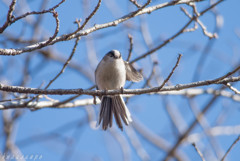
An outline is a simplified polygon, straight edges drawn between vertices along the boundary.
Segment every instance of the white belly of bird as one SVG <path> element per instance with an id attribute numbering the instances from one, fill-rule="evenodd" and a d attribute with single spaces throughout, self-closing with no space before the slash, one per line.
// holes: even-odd
<path id="1" fill-rule="evenodd" d="M 116 60 L 118 61 L 111 62 L 105 63 L 107 62 L 101 62 L 102 68 L 95 74 L 97 74 L 96 78 L 99 78 L 95 80 L 97 84 L 99 89 L 103 90 L 118 89 L 119 89 L 124 86 L 126 79 L 126 74 L 124 62 L 121 60 Z M 105 80 L 103 81 L 99 82 L 98 79 L 100 80 Z"/>

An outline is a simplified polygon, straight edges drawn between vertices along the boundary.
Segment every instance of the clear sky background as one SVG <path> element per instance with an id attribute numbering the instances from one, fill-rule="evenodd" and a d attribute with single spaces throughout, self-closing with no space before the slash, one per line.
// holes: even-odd
<path id="1" fill-rule="evenodd" d="M 79 160 L 120 161 L 124 159 L 119 143 L 111 132 L 98 129 L 91 128 L 87 119 L 86 108 L 93 110 L 97 113 L 99 105 L 61 109 L 52 109 L 48 108 L 35 111 L 25 110 L 15 127 L 15 140 L 24 155 L 41 154 L 46 161 L 55 160 Z M 201 56 L 206 45 L 210 42 L 208 38 L 204 36 L 200 27 L 196 31 L 183 34 L 152 55 L 158 59 L 158 73 L 165 79 L 175 64 L 179 52 L 183 55 L 179 66 L 171 79 L 171 85 L 216 78 L 225 74 L 240 62 L 240 36 L 235 33 L 240 34 L 239 8 L 240 0 L 226 0 L 217 6 L 217 12 L 223 17 L 223 25 L 220 30 L 219 37 L 214 43 L 205 62 L 201 64 L 202 70 L 197 79 L 193 80 L 193 74 L 195 73 L 198 61 Z M 128 22 L 133 24 L 132 28 L 124 28 L 124 24 L 94 32 L 88 37 L 83 37 L 78 46 L 72 62 L 79 63 L 89 71 L 93 81 L 94 71 L 97 64 L 109 50 L 118 49 L 126 60 L 129 47 L 128 34 L 133 35 L 134 47 L 132 60 L 150 49 L 142 43 L 143 37 L 137 28 L 140 21 L 146 21 L 152 38 L 154 47 L 177 32 L 190 19 L 185 16 L 178 6 L 172 6 L 155 11 L 150 14 L 135 18 Z M 128 106 L 133 116 L 134 121 L 139 121 L 150 130 L 173 144 L 176 140 L 176 133 L 171 129 L 172 125 L 166 112 L 164 101 L 168 100 L 172 106 L 181 112 L 188 126 L 194 117 L 184 96 L 140 95 L 132 98 L 128 101 Z M 133 5 L 129 5 L 129 1 L 124 0 L 120 1 L 116 0 L 113 4 L 104 0 L 97 13 L 85 28 L 89 28 L 95 24 L 100 24 L 112 21 L 136 9 Z M 82 0 L 66 0 L 66 2 L 57 9 L 60 21 L 60 35 L 68 33 L 76 29 L 76 24 L 72 24 L 76 18 L 86 18 Z M 219 114 L 224 110 L 229 111 L 221 125 L 226 126 L 240 125 L 240 118 L 239 103 L 226 98 L 217 101 L 206 116 L 211 126 L 216 126 Z M 30 63 L 31 68 L 40 64 L 41 71 L 33 75 L 32 80 L 27 86 L 38 88 L 42 83 L 46 84 L 61 70 L 62 64 L 51 62 L 42 63 L 42 56 L 35 55 L 34 61 Z M 63 89 L 88 88 L 95 84 L 68 67 L 63 74 L 49 87 L 53 89 L 59 88 Z M 9 59 L 14 59 L 15 67 L 5 74 L 5 78 L 0 79 L 1 83 L 6 79 L 10 85 L 17 85 L 22 76 L 21 72 L 26 54 L 12 58 L 0 56 L 0 66 L 3 70 Z M 165 157 L 165 153 L 138 134 L 138 138 L 148 154 L 151 161 L 158 161 Z M 121 142 L 126 141 L 130 148 L 129 152 L 130 160 L 141 161 L 125 132 L 128 127 L 124 127 L 123 133 L 114 125 L 113 132 L 119 134 Z M 54 49 L 65 58 L 69 57 L 75 40 L 60 42 L 54 45 Z M 224 153 L 240 132 L 239 130 L 235 135 L 221 135 L 216 137 Z M 135 68 L 142 69 L 146 77 L 150 75 L 152 68 L 149 57 L 136 63 Z M 200 18 L 210 32 L 214 32 L 215 20 L 213 14 L 209 12 Z M 55 28 L 55 20 L 50 16 L 45 16 L 43 21 L 42 28 L 51 34 Z M 201 160 L 190 143 L 186 141 L 181 147 L 189 156 L 193 160 Z M 234 148 L 227 158 L 234 161 L 239 159 L 240 142 Z M 18 22 L 8 28 L 6 32 L 10 32 L 14 35 L 19 35 L 19 30 L 24 23 Z M 204 95 L 196 98 L 199 108 L 203 108 L 212 96 Z M 196 143 L 206 156 L 207 149 L 211 148 L 206 138 Z M 7 11 L 7 6 L 0 1 L 0 18 L 1 26 Z M 39 10 L 40 1 L 34 0 L 26 0 L 31 10 Z M 198 10 L 201 11 L 210 5 L 208 0 L 197 4 Z M 96 57 L 91 58 L 93 63 L 89 64 L 87 53 L 91 50 L 96 51 Z M 87 16 L 92 10 L 98 1 L 92 0 L 87 11 Z M 114 15 L 106 4 L 117 5 L 118 9 L 114 8 Z M 51 96 L 50 98 L 64 100 L 70 96 Z M 0 151 L 2 151 L 4 140 L 3 136 L 0 132 Z M 141 88 L 145 81 L 135 84 L 130 88 Z M 191 134 L 202 132 L 201 126 L 197 126 Z M 161 0 L 153 0 L 150 6 L 165 2 Z M 48 2 L 48 7 L 55 5 L 57 0 Z M 94 44 L 94 48 L 87 48 L 87 43 Z M 28 31 L 24 38 L 30 36 L 32 32 Z M 88 96 L 82 96 L 77 99 L 92 98 Z M 192 11 L 189 6 L 183 5 L 188 11 Z M 15 48 L 14 44 L 10 44 L 9 48 Z M 157 82 L 152 82 L 152 86 L 157 86 Z M 240 88 L 239 84 L 235 84 L 235 88 Z M 4 40 L 0 34 L 0 42 Z M 210 87 L 218 89 L 218 85 Z M 6 48 L 1 43 L 0 48 Z M 68 158 L 67 153 L 72 157 Z"/>

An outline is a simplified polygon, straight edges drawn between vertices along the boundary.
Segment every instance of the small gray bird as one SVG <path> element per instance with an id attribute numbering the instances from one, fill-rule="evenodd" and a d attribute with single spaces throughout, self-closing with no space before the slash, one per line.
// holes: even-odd
<path id="1" fill-rule="evenodd" d="M 125 81 L 127 80 L 135 82 L 137 82 L 143 79 L 142 75 L 130 64 L 122 59 L 120 52 L 117 50 L 112 50 L 106 54 L 98 65 L 95 72 L 95 80 L 97 87 L 97 89 L 104 90 L 120 89 L 125 86 Z M 100 111 L 99 116 L 99 126 L 102 121 L 102 129 L 105 130 L 109 127 L 113 126 L 112 125 L 113 113 L 118 126 L 122 131 L 123 129 L 122 121 L 127 125 L 132 121 L 130 112 L 129 111 L 121 95 L 108 95 L 106 96 L 100 97 L 101 101 Z"/>

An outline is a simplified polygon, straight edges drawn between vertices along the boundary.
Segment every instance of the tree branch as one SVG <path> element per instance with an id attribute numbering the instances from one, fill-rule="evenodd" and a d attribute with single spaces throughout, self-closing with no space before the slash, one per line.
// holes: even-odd
<path id="1" fill-rule="evenodd" d="M 148 14 L 156 10 L 170 6 L 175 5 L 186 4 L 191 2 L 195 2 L 197 0 L 186 0 L 184 1 L 173 1 L 167 2 L 153 6 L 145 8 L 141 8 L 136 11 L 134 11 L 118 19 L 107 23 L 101 24 L 97 24 L 90 28 L 80 31 L 75 34 L 72 33 L 60 36 L 53 39 L 48 45 L 52 45 L 56 43 L 61 41 L 65 41 L 73 39 L 78 37 L 85 36 L 95 31 L 109 27 L 117 26 L 117 25 L 126 21 L 136 16 L 148 13 Z M 29 52 L 46 47 L 42 44 L 44 44 L 49 40 L 44 40 L 46 41 L 39 42 L 32 45 L 27 46 L 23 48 L 15 49 L 0 49 L 0 55 L 12 56 L 21 54 L 27 52 Z M 149 1 L 145 4 L 147 5 L 150 1 Z M 145 7 L 145 6 L 146 5 L 142 6 Z"/>
<path id="2" fill-rule="evenodd" d="M 144 54 L 143 54 L 140 56 L 131 61 L 130 63 L 132 63 L 144 58 L 149 55 L 154 53 L 156 51 L 160 49 L 177 37 L 184 32 L 189 31 L 189 30 L 185 29 L 192 23 L 192 22 L 196 20 L 196 18 L 194 15 L 178 32 L 168 39 L 166 40 L 161 44 L 149 51 Z M 200 16 L 201 16 L 209 10 L 216 6 L 218 4 L 222 2 L 224 0 L 219 0 L 219 1 L 215 3 L 198 14 L 200 18 Z M 183 1 L 178 1 L 178 3 L 181 2 Z M 191 2 L 189 1 L 187 4 L 188 4 Z M 0 53 L 1 55 L 1 51 L 0 49 Z M 190 32 L 191 31 L 193 30 L 190 30 Z M 174 2 L 173 0 L 172 2 Z"/>
<path id="3" fill-rule="evenodd" d="M 113 90 L 106 90 L 108 91 L 102 90 L 85 90 L 81 88 L 77 89 L 48 89 L 48 90 L 33 88 L 17 86 L 11 86 L 0 84 L 0 89 L 1 91 L 10 92 L 22 93 L 29 94 L 35 94 L 56 95 L 64 95 L 77 94 L 84 95 L 99 96 L 106 95 L 127 94 L 131 94 L 138 95 L 143 94 L 160 92 L 167 91 L 177 91 L 185 89 L 203 86 L 206 86 L 216 84 L 225 84 L 231 82 L 235 82 L 240 81 L 240 76 L 236 77 L 225 78 L 219 81 L 219 78 L 212 80 L 208 80 L 195 82 L 187 84 L 178 84 L 174 86 L 170 86 L 164 87 L 159 90 L 159 87 L 148 88 L 140 89 L 133 89 Z"/>
<path id="4" fill-rule="evenodd" d="M 36 11 L 28 12 L 18 17 L 14 18 L 12 18 L 12 13 L 14 9 L 16 2 L 16 0 L 13 0 L 12 3 L 9 8 L 7 20 L 3 26 L 1 27 L 0 28 L 0 33 L 1 33 L 10 25 L 21 19 L 22 19 L 30 15 L 43 14 L 48 13 L 53 11 L 57 8 L 64 2 L 66 1 L 64 0 L 63 0 L 53 7 L 47 10 L 39 11 L 40 12 Z"/>
<path id="5" fill-rule="evenodd" d="M 221 160 L 222 161 L 224 161 L 226 157 L 236 143 L 240 140 L 240 136 L 237 137 L 237 138 L 231 145 Z"/>
<path id="6" fill-rule="evenodd" d="M 95 99 L 96 102 L 94 104 L 94 98 L 92 99 L 81 99 L 71 102 L 69 102 L 76 98 L 80 96 L 78 95 L 75 96 L 63 101 L 56 100 L 52 101 L 38 101 L 30 102 L 27 107 L 25 101 L 24 103 L 23 99 L 27 99 L 25 98 L 11 99 L 7 100 L 3 100 L 0 104 L 0 110 L 10 109 L 23 108 L 39 109 L 46 108 L 70 108 L 84 106 L 96 104 L 100 104 L 100 100 L 99 99 Z M 240 102 L 240 96 L 225 90 L 216 90 L 211 88 L 207 89 L 203 89 L 197 88 L 199 89 L 187 89 L 179 91 L 167 91 L 155 93 L 153 94 L 164 95 L 182 95 L 188 97 L 193 97 L 202 95 L 207 94 L 209 95 L 220 96 L 232 99 L 233 101 Z M 123 97 L 125 97 L 129 98 L 135 95 L 133 95 L 127 94 L 129 95 L 123 95 Z M 18 101 L 21 99 L 23 100 L 22 101 Z M 152 94 L 154 93 L 149 93 Z"/>
<path id="7" fill-rule="evenodd" d="M 206 161 L 205 158 L 204 158 L 202 153 L 198 148 L 195 143 L 192 143 L 193 146 L 195 150 L 196 150 L 200 157 L 202 161 Z"/>

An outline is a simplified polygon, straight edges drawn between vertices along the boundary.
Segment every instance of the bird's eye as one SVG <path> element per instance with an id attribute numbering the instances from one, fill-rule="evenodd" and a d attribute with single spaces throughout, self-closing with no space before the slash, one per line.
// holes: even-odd
<path id="1" fill-rule="evenodd" d="M 114 57 L 114 53 L 110 52 L 108 54 L 110 57 Z"/>

